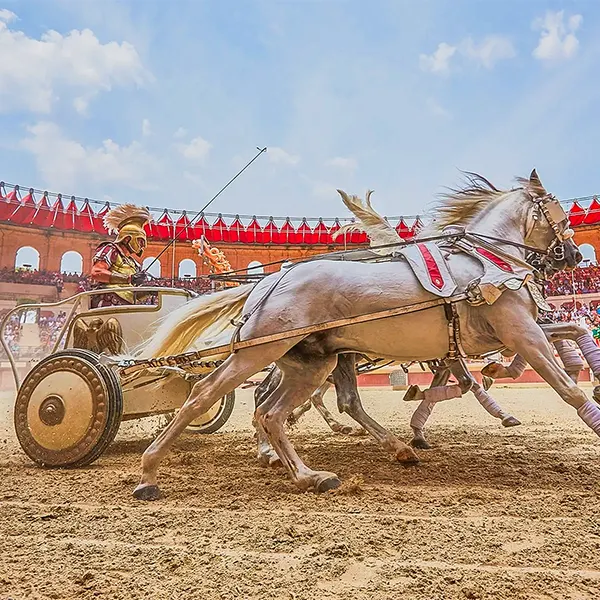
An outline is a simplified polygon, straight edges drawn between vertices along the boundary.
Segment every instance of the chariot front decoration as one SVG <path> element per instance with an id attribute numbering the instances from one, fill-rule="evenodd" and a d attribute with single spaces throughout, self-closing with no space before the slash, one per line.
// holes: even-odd
<path id="1" fill-rule="evenodd" d="M 211 274 L 225 274 L 234 270 L 223 252 L 217 248 L 210 245 L 203 236 L 199 239 L 192 241 L 192 246 L 197 250 L 199 255 L 209 267 Z M 226 282 L 224 287 L 234 287 L 240 284 L 236 282 Z"/>

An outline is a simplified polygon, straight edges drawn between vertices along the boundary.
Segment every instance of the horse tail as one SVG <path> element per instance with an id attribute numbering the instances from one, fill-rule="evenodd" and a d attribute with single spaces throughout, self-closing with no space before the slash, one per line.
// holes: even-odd
<path id="1" fill-rule="evenodd" d="M 188 351 L 202 335 L 210 331 L 211 337 L 216 336 L 232 326 L 231 320 L 240 316 L 247 298 L 254 287 L 253 285 L 244 285 L 212 294 L 199 297 L 192 300 L 173 312 L 162 321 L 152 337 L 139 347 L 135 353 L 136 358 L 153 358 L 178 354 Z"/>

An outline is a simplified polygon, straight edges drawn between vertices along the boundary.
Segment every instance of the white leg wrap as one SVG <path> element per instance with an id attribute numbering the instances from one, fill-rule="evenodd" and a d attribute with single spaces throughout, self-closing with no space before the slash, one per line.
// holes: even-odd
<path id="1" fill-rule="evenodd" d="M 569 340 L 558 340 L 553 343 L 563 364 L 565 371 L 569 374 L 578 374 L 583 369 L 584 364 L 575 347 L 571 344 Z"/>
<path id="2" fill-rule="evenodd" d="M 518 354 L 516 354 L 509 366 L 506 368 L 509 375 L 512 379 L 516 379 L 520 377 L 524 372 L 527 366 L 527 363 L 523 357 Z"/>
<path id="3" fill-rule="evenodd" d="M 507 414 L 502 409 L 498 403 L 494 400 L 492 396 L 485 391 L 481 386 L 478 385 L 473 387 L 472 391 L 479 402 L 491 416 L 502 420 Z"/>
<path id="4" fill-rule="evenodd" d="M 435 402 L 422 401 L 417 408 L 414 413 L 411 419 L 410 424 L 411 428 L 422 431 L 435 405 Z"/>
<path id="5" fill-rule="evenodd" d="M 577 411 L 581 419 L 600 437 L 600 407 L 594 402 L 587 400 Z"/>
<path id="6" fill-rule="evenodd" d="M 592 336 L 588 333 L 577 338 L 576 342 L 580 348 L 594 375 L 598 378 L 600 375 L 600 348 L 595 342 Z"/>

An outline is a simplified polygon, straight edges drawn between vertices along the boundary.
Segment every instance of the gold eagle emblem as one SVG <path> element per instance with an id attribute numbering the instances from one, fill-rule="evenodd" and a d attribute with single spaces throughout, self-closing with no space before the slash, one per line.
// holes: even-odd
<path id="1" fill-rule="evenodd" d="M 87 324 L 81 320 L 76 321 L 73 330 L 73 340 L 75 348 L 80 348 L 89 350 L 98 354 L 104 353 L 115 356 L 122 353 L 123 347 L 122 329 L 118 320 L 111 317 L 105 322 L 99 318 L 94 318 Z"/>

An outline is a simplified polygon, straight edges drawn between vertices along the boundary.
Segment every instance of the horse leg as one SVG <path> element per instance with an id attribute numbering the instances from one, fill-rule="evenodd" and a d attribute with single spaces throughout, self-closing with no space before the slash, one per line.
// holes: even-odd
<path id="1" fill-rule="evenodd" d="M 462 380 L 470 382 L 470 391 L 472 391 L 478 401 L 491 416 L 501 420 L 503 427 L 509 427 L 517 426 L 522 423 L 513 416 L 506 412 L 502 408 L 494 399 L 476 380 L 472 375 L 469 370 L 463 359 L 459 359 L 450 363 L 450 368 L 455 377 L 460 381 Z"/>
<path id="2" fill-rule="evenodd" d="M 339 487 L 340 481 L 335 473 L 310 470 L 301 460 L 286 434 L 284 426 L 286 419 L 293 409 L 300 404 L 319 386 L 323 383 L 335 365 L 336 356 L 315 359 L 283 358 L 279 365 L 283 373 L 283 377 L 277 389 L 256 409 L 255 418 L 259 426 L 264 430 L 281 461 L 297 487 L 303 490 L 312 490 L 318 492 L 322 492 Z"/>
<path id="3" fill-rule="evenodd" d="M 498 362 L 489 362 L 481 371 L 482 376 L 487 377 L 493 380 L 500 378 L 505 378 L 518 379 L 524 372 L 527 366 L 527 361 L 522 357 L 518 353 L 507 367 Z M 489 384 L 488 389 L 492 386 Z"/>
<path id="4" fill-rule="evenodd" d="M 265 467 L 270 466 L 280 466 L 279 458 L 271 446 L 267 437 L 253 418 L 252 423 L 255 429 L 255 435 L 257 442 L 257 457 L 260 464 Z M 255 409 L 266 400 L 271 393 L 278 387 L 282 377 L 282 373 L 275 365 L 268 374 L 256 388 L 254 393 L 255 405 Z"/>
<path id="5" fill-rule="evenodd" d="M 362 405 L 358 391 L 355 367 L 356 359 L 354 354 L 339 354 L 338 359 L 338 364 L 333 373 L 333 378 L 337 396 L 338 408 L 341 413 L 346 413 L 352 418 L 377 440 L 384 450 L 393 454 L 398 461 L 406 465 L 418 464 L 419 460 L 413 449 L 400 440 L 369 416 Z"/>
<path id="6" fill-rule="evenodd" d="M 307 412 L 311 409 L 313 405 L 310 397 L 301 405 L 292 411 L 290 415 L 287 420 L 287 424 L 290 426 L 296 425 L 300 418 Z"/>
<path id="7" fill-rule="evenodd" d="M 424 399 L 419 405 L 413 414 L 410 423 L 411 428 L 413 432 L 413 438 L 410 443 L 411 446 L 418 449 L 431 449 L 430 445 L 427 441 L 424 434 L 424 427 L 431 414 L 436 403 Z M 450 375 L 450 370 L 446 367 L 442 367 L 436 370 L 430 387 L 438 387 L 447 385 Z"/>
<path id="8" fill-rule="evenodd" d="M 337 420 L 327 408 L 324 403 L 324 396 L 327 391 L 332 385 L 327 379 L 310 397 L 310 401 L 312 404 L 327 423 L 333 432 L 349 435 L 354 432 L 352 426 L 343 424 Z"/>
<path id="9" fill-rule="evenodd" d="M 558 339 L 569 339 L 575 341 L 579 347 L 585 359 L 592 371 L 596 380 L 600 379 L 600 349 L 592 336 L 587 329 L 571 322 L 572 323 L 562 323 L 543 325 L 542 328 L 551 341 Z M 595 386 L 593 393 L 594 400 L 600 403 L 600 386 Z"/>
<path id="10" fill-rule="evenodd" d="M 576 409 L 579 417 L 600 437 L 600 409 L 596 403 L 588 399 L 581 389 L 575 384 L 555 358 L 553 350 L 543 330 L 533 321 L 520 322 L 515 319 L 506 319 L 502 313 L 495 313 L 493 324 L 497 334 L 503 343 L 517 351 L 567 403 Z"/>
<path id="11" fill-rule="evenodd" d="M 563 364 L 564 369 L 571 378 L 575 384 L 578 382 L 579 375 L 584 366 L 584 364 L 577 351 L 570 342 L 569 340 L 563 339 L 552 342 L 553 343 Z"/>
<path id="12" fill-rule="evenodd" d="M 146 500 L 155 500 L 161 497 L 157 482 L 158 468 L 169 448 L 192 421 L 212 407 L 214 403 L 233 390 L 254 374 L 286 353 L 291 346 L 298 342 L 296 338 L 263 346 L 244 349 L 228 357 L 225 362 L 205 378 L 194 385 L 188 398 L 174 418 L 145 451 L 142 457 L 142 474 L 140 483 L 134 491 L 134 498 Z"/>

